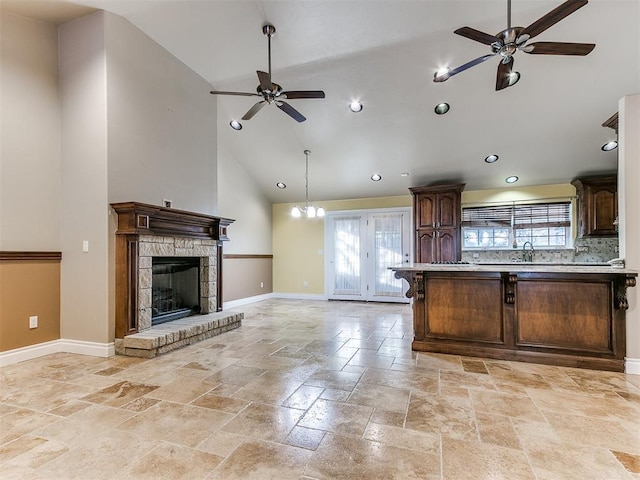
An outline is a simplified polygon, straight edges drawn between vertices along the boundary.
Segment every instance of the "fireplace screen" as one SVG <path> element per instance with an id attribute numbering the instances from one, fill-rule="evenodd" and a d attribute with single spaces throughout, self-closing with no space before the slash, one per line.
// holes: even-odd
<path id="1" fill-rule="evenodd" d="M 200 313 L 200 259 L 196 257 L 153 257 L 152 262 L 152 325 L 155 325 Z"/>

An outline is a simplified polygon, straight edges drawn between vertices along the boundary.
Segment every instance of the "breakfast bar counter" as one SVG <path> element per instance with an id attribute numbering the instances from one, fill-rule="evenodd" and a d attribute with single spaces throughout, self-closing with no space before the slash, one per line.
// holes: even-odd
<path id="1" fill-rule="evenodd" d="M 406 279 L 411 286 L 405 295 L 413 300 L 414 333 L 413 350 L 606 370 L 623 371 L 626 345 L 625 330 L 625 312 L 628 308 L 626 289 L 636 285 L 637 271 L 605 265 L 509 263 L 501 264 L 455 264 L 407 264 L 392 268 L 396 277 Z"/>

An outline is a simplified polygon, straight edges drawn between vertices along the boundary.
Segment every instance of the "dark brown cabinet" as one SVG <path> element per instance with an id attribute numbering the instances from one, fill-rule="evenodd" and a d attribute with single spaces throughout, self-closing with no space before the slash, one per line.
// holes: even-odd
<path id="1" fill-rule="evenodd" d="M 449 262 L 459 261 L 461 257 L 461 193 L 464 188 L 465 184 L 456 184 L 454 185 L 445 185 L 416 187 L 410 188 L 413 198 L 414 209 L 415 249 L 414 261 L 418 263 Z"/>
<path id="2" fill-rule="evenodd" d="M 585 236 L 604 237 L 617 235 L 615 221 L 617 217 L 617 175 L 608 175 L 579 178 L 571 182 L 576 187 L 578 210 L 578 235 L 581 237 Z"/>

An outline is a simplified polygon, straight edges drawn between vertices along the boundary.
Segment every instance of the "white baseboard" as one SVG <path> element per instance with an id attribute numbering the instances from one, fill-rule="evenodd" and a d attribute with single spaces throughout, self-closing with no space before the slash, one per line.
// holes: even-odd
<path id="1" fill-rule="evenodd" d="M 61 339 L 60 341 L 60 352 L 72 353 L 106 358 L 115 355 L 115 346 L 114 342 L 104 344 L 102 343 L 75 340 Z"/>
<path id="2" fill-rule="evenodd" d="M 323 294 L 305 294 L 285 293 L 281 293 L 273 292 L 273 298 L 287 299 L 310 300 L 328 300 L 327 296 Z"/>
<path id="3" fill-rule="evenodd" d="M 35 345 L 15 349 L 3 352 L 0 352 L 0 366 L 4 366 L 56 353 L 72 353 L 106 358 L 115 355 L 115 350 L 114 343 L 102 344 L 101 343 L 72 340 L 59 339 Z"/>
<path id="4" fill-rule="evenodd" d="M 0 353 L 0 366 L 4 366 L 59 352 L 59 339 L 31 346 L 23 347 L 3 352 Z"/>
<path id="5" fill-rule="evenodd" d="M 630 358 L 626 357 L 625 360 L 625 373 L 629 374 L 640 375 L 640 358 Z"/>
<path id="6" fill-rule="evenodd" d="M 269 294 L 264 294 L 235 300 L 223 303 L 223 310 L 230 309 L 249 304 L 273 298 L 273 293 L 267 293 Z"/>

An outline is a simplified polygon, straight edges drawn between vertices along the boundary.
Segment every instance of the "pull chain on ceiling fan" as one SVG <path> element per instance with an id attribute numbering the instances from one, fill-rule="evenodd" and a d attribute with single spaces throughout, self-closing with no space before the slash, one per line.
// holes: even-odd
<path id="1" fill-rule="evenodd" d="M 566 17 L 587 4 L 589 0 L 568 0 L 554 9 L 525 28 L 511 26 L 511 0 L 507 0 L 507 28 L 494 36 L 467 26 L 457 29 L 454 33 L 470 39 L 490 46 L 492 53 L 477 58 L 454 69 L 435 73 L 433 82 L 442 82 L 459 73 L 483 62 L 497 55 L 502 57 L 497 71 L 496 90 L 501 90 L 513 84 L 515 75 L 519 78 L 519 74 L 513 71 L 514 60 L 513 56 L 518 50 L 531 54 L 554 55 L 571 55 L 584 56 L 590 53 L 594 48 L 596 44 L 557 42 L 539 42 L 527 44 L 530 39 L 540 34 Z"/>
<path id="2" fill-rule="evenodd" d="M 320 90 L 296 91 L 284 91 L 279 84 L 272 82 L 271 71 L 271 37 L 276 31 L 275 27 L 271 24 L 267 24 L 262 27 L 262 32 L 268 39 L 268 73 L 258 70 L 257 74 L 259 82 L 256 93 L 221 91 L 212 90 L 210 93 L 220 95 L 251 96 L 263 97 L 262 99 L 252 106 L 242 118 L 242 120 L 249 120 L 267 104 L 274 104 L 281 110 L 294 119 L 299 122 L 303 122 L 307 119 L 292 106 L 283 100 L 321 98 L 325 98 L 325 93 Z"/>

